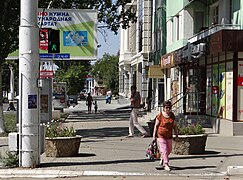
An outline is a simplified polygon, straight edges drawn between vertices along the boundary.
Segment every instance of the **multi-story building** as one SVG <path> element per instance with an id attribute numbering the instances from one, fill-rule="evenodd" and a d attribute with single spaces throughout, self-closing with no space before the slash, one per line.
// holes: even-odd
<path id="1" fill-rule="evenodd" d="M 128 29 L 122 29 L 121 32 L 120 56 L 119 59 L 119 94 L 126 97 L 130 97 L 130 88 L 132 85 L 136 85 L 138 90 L 141 94 L 144 103 L 148 95 L 148 78 L 146 74 L 147 68 L 149 64 L 149 60 L 151 51 L 151 13 L 152 7 L 151 0 L 134 0 L 126 5 L 126 8 L 130 8 L 136 12 L 138 18 L 136 23 L 132 23 Z"/>
<path id="2" fill-rule="evenodd" d="M 165 75 L 164 77 L 165 91 L 165 99 L 169 99 L 174 96 L 177 100 L 183 97 L 183 106 L 182 110 L 184 114 L 199 114 L 211 119 L 214 128 L 218 127 L 219 133 L 230 135 L 243 135 L 243 122 L 243 103 L 242 99 L 243 95 L 243 24 L 241 15 L 243 0 L 185 0 L 181 1 L 175 0 L 166 0 L 166 53 L 161 56 L 161 66 Z"/>

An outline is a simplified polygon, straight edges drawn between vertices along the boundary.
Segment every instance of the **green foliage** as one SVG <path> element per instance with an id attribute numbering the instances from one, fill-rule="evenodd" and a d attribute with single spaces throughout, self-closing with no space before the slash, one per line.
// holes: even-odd
<path id="1" fill-rule="evenodd" d="M 18 37 L 20 21 L 20 0 L 1 0 L 0 5 L 2 7 L 1 9 L 0 24 L 1 22 L 0 35 L 0 63 L 2 64 L 9 53 L 14 52 L 18 47 Z"/>
<path id="2" fill-rule="evenodd" d="M 103 82 L 106 87 L 106 88 L 111 89 L 114 95 L 118 94 L 119 82 L 119 67 L 118 63 L 119 61 L 119 57 L 118 55 L 114 55 L 104 54 L 102 58 L 97 62 L 94 65 L 94 67 L 92 73 L 94 77 L 94 78 L 103 80 Z"/>
<path id="3" fill-rule="evenodd" d="M 179 121 L 178 126 L 178 134 L 181 135 L 193 135 L 204 134 L 205 132 L 205 131 L 202 126 L 203 125 L 198 124 L 200 123 L 194 124 L 188 124 L 185 119 L 181 118 Z"/>
<path id="4" fill-rule="evenodd" d="M 68 66 L 64 66 L 56 72 L 55 77 L 56 81 L 59 82 L 67 82 L 67 93 L 70 94 L 77 94 L 81 91 L 80 90 L 84 88 L 84 84 L 89 71 L 91 66 L 90 64 L 85 64 L 81 62 L 70 62 Z M 59 66 L 61 66 L 60 64 Z"/>
<path id="5" fill-rule="evenodd" d="M 6 153 L 6 157 L 1 158 L 2 161 L 4 166 L 7 167 L 18 167 L 19 165 L 19 157 L 17 153 L 16 152 L 12 152 L 8 151 Z"/>
<path id="6" fill-rule="evenodd" d="M 195 124 L 197 125 L 190 125 L 186 126 L 178 127 L 178 134 L 181 135 L 193 135 L 204 134 L 205 132 L 205 131 L 200 124 Z"/>
<path id="7" fill-rule="evenodd" d="M 130 1 L 126 0 L 118 0 L 114 1 L 108 0 L 65 0 L 65 2 L 61 1 L 54 1 L 51 5 L 52 8 L 73 9 L 71 8 L 82 9 L 94 9 L 98 11 L 98 22 L 105 26 L 101 26 L 101 27 L 105 27 L 117 34 L 118 32 L 119 27 L 122 26 L 122 28 L 127 28 L 129 27 L 129 23 L 133 23 L 137 21 L 136 15 L 136 11 L 132 9 L 133 7 L 128 8 L 124 6 Z M 39 2 L 39 7 L 44 8 L 48 6 L 50 1 L 48 0 L 42 0 L 40 1 Z"/>
<path id="8" fill-rule="evenodd" d="M 69 127 L 71 128 L 64 126 L 64 124 L 63 123 L 55 120 L 51 120 L 53 121 L 47 123 L 45 126 L 45 136 L 50 138 L 59 137 L 72 137 L 76 136 L 76 132 L 73 127 Z"/>
<path id="9" fill-rule="evenodd" d="M 17 118 L 17 113 L 4 113 L 4 122 L 5 132 L 8 133 L 13 132 L 17 132 L 16 122 Z"/>

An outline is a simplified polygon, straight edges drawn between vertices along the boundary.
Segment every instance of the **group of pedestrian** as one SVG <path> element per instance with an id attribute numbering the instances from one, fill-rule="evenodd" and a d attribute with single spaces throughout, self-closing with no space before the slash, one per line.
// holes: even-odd
<path id="1" fill-rule="evenodd" d="M 97 101 L 95 100 L 94 102 L 93 99 L 90 93 L 88 93 L 88 95 L 86 99 L 86 104 L 88 107 L 88 113 L 91 113 L 92 105 L 93 103 L 94 107 L 95 113 L 97 113 L 98 107 Z"/>
<path id="2" fill-rule="evenodd" d="M 173 104 L 169 101 L 165 101 L 163 104 L 162 112 L 159 113 L 156 117 L 153 133 L 153 137 L 152 141 L 158 143 L 161 156 L 160 165 L 164 167 L 165 170 L 170 171 L 169 160 L 169 156 L 172 150 L 172 144 L 173 132 L 175 133 L 176 139 L 177 141 L 178 139 L 178 129 L 175 120 L 175 116 L 173 112 L 171 111 L 172 105 Z M 129 133 L 127 137 L 128 138 L 133 138 L 134 136 L 134 127 L 135 127 L 140 131 L 141 135 L 141 137 L 148 137 L 148 134 L 144 128 L 139 124 L 138 119 L 138 115 L 139 109 L 141 106 L 141 97 L 139 92 L 137 91 L 136 86 L 131 86 L 131 93 L 130 100 L 131 110 L 129 124 Z M 92 104 L 94 105 L 95 113 L 97 113 L 98 106 L 96 101 L 93 102 L 93 98 L 89 92 L 88 95 L 86 99 L 86 104 L 88 107 L 88 113 L 91 113 Z M 106 99 L 106 103 L 110 103 L 111 101 L 111 91 L 108 91 L 107 94 Z"/>
<path id="3" fill-rule="evenodd" d="M 173 112 L 171 111 L 172 105 L 173 104 L 169 101 L 165 101 L 163 104 L 162 112 L 159 113 L 156 117 L 155 124 L 153 132 L 153 137 L 152 141 L 157 142 L 159 146 L 159 150 L 161 155 L 160 159 L 160 165 L 163 166 L 166 171 L 170 171 L 169 160 L 169 156 L 172 150 L 172 144 L 173 132 L 175 133 L 176 139 L 177 141 L 178 139 L 178 130 L 177 125 L 175 121 L 175 116 Z M 147 133 L 145 129 L 139 124 L 138 119 L 138 114 L 141 102 L 141 97 L 138 91 L 136 91 L 136 86 L 131 86 L 131 95 L 130 99 L 131 105 L 131 111 L 129 123 L 129 133 L 127 137 L 130 138 L 134 137 L 134 126 L 139 130 L 142 136 L 143 137 L 147 137 Z"/>

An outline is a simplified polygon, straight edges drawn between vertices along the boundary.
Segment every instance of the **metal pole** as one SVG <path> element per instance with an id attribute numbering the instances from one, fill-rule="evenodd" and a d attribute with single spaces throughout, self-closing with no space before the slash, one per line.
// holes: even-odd
<path id="1" fill-rule="evenodd" d="M 39 30 L 37 24 L 37 16 L 38 0 L 21 0 L 21 14 L 19 34 L 19 81 L 20 85 L 19 92 L 19 104 L 21 112 L 20 111 L 19 121 L 21 125 L 19 128 L 19 137 L 20 145 L 19 150 L 20 158 L 19 162 L 21 167 L 36 167 L 40 163 L 39 140 L 39 129 L 40 125 L 39 118 L 39 95 L 38 91 L 37 82 L 39 75 L 39 46 L 38 48 L 39 40 Z"/>

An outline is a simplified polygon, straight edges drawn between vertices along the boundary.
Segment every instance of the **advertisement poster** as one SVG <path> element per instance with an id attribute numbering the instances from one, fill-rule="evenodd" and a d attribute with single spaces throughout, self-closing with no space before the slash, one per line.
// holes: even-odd
<path id="1" fill-rule="evenodd" d="M 40 29 L 39 32 L 39 46 L 40 50 L 42 50 L 47 51 L 48 49 L 48 29 Z"/>
<path id="2" fill-rule="evenodd" d="M 226 94 L 226 119 L 231 120 L 232 120 L 233 116 L 233 62 L 227 62 L 226 65 Z"/>
<path id="3" fill-rule="evenodd" d="M 60 109 L 65 108 L 67 107 L 66 96 L 66 83 L 64 82 L 54 82 L 53 85 L 53 108 L 56 109 Z"/>
<path id="4" fill-rule="evenodd" d="M 40 112 L 43 113 L 48 113 L 48 95 L 41 95 L 40 98 L 40 104 L 41 102 L 40 107 Z"/>
<path id="5" fill-rule="evenodd" d="M 45 58 L 51 59 L 52 57 L 50 53 L 48 55 L 48 38 L 47 34 L 48 28 L 51 29 L 59 30 L 60 48 L 60 52 L 54 56 L 54 59 L 59 60 L 65 59 L 66 60 L 97 60 L 97 32 L 98 16 L 97 11 L 89 9 L 38 9 L 38 25 L 40 29 L 44 29 L 39 33 L 40 39 L 40 45 L 39 43 L 41 58 L 46 54 Z M 18 59 L 19 53 L 18 50 L 10 54 L 8 58 L 14 59 Z"/>
<path id="6" fill-rule="evenodd" d="M 211 103 L 212 107 L 212 116 L 218 116 L 218 97 L 219 91 L 218 93 L 219 89 L 218 87 L 219 85 L 218 70 L 218 65 L 216 64 L 217 65 L 213 65 L 212 68 L 212 105 Z"/>
<path id="7" fill-rule="evenodd" d="M 211 105 L 212 89 L 212 68 L 210 64 L 209 66 L 207 66 L 206 76 L 207 80 L 206 85 L 206 113 L 207 115 L 211 115 L 212 111 L 211 112 L 212 107 Z"/>
<path id="8" fill-rule="evenodd" d="M 39 9 L 38 18 L 38 26 L 41 28 L 49 28 L 56 29 L 60 31 L 60 53 L 66 54 L 70 53 L 70 59 L 73 60 L 77 59 L 78 60 L 89 60 L 96 59 L 97 43 L 96 33 L 97 31 L 97 11 L 84 9 L 74 9 L 70 10 L 58 9 L 45 9 L 43 13 L 43 9 Z M 40 50 L 40 53 L 47 53 L 47 51 Z"/>
<path id="9" fill-rule="evenodd" d="M 36 109 L 37 107 L 37 95 L 28 95 L 28 109 Z"/>
<path id="10" fill-rule="evenodd" d="M 226 87 L 225 82 L 226 84 L 225 75 L 226 75 L 225 72 L 225 63 L 221 63 L 220 65 L 219 63 L 219 95 L 218 93 L 219 97 L 219 104 L 218 115 L 223 118 L 227 117 L 226 116 L 225 111 L 226 106 L 225 97 L 226 97 L 225 94 Z"/>
<path id="11" fill-rule="evenodd" d="M 239 61 L 238 64 L 238 87 L 237 85 L 238 90 L 237 105 L 237 120 L 239 121 L 243 121 L 243 100 L 242 102 L 243 96 L 243 61 Z"/>

